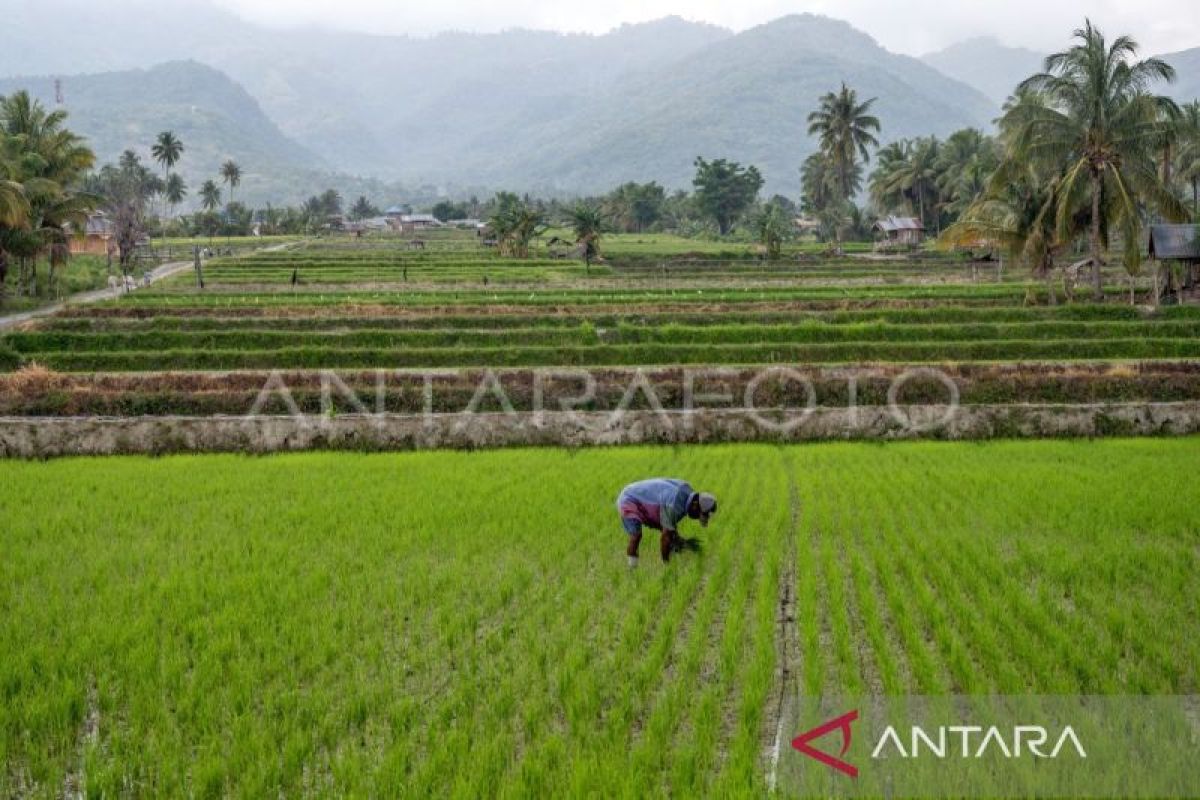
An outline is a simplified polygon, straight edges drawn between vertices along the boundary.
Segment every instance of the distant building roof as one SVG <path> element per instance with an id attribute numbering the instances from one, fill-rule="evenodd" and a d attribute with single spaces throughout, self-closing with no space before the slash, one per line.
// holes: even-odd
<path id="1" fill-rule="evenodd" d="M 905 230 L 924 230 L 924 226 L 918 218 L 910 217 L 902 217 L 889 215 L 878 220 L 874 226 L 885 232 L 893 232 Z"/>
<path id="2" fill-rule="evenodd" d="M 115 227 L 113 222 L 107 218 L 103 211 L 96 211 L 88 214 L 82 233 L 91 236 L 108 236 L 112 234 Z"/>
<path id="3" fill-rule="evenodd" d="M 1200 226 L 1179 224 L 1150 225 L 1150 237 L 1149 250 L 1151 258 L 1174 260 L 1200 260 Z"/>
<path id="4" fill-rule="evenodd" d="M 416 223 L 441 224 L 437 218 L 431 214 L 403 214 L 400 218 L 401 223 Z"/>
<path id="5" fill-rule="evenodd" d="M 390 206 L 384 213 L 385 216 L 400 216 L 406 214 L 407 210 L 403 207 L 399 206 Z"/>

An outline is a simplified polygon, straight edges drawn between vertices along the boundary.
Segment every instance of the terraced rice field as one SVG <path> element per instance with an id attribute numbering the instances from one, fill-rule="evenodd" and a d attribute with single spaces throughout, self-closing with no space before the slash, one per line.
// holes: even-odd
<path id="1" fill-rule="evenodd" d="M 592 267 L 562 259 L 505 259 L 469 238 L 446 236 L 417 251 L 398 241 L 358 245 L 319 243 L 213 261 L 205 266 L 206 289 L 198 290 L 190 273 L 111 303 L 79 308 L 0 339 L 0 367 L 33 362 L 63 372 L 113 371 L 515 367 L 556 366 L 603 367 L 626 366 L 970 362 L 1190 359 L 1200 356 L 1200 307 L 1186 306 L 1149 313 L 1116 303 L 1123 290 L 1113 285 L 1113 301 L 1103 305 L 1035 306 L 1046 288 L 934 254 L 907 261 L 871 261 L 844 256 L 829 260 L 799 253 L 783 263 L 697 256 L 613 259 L 610 264 Z"/>
<path id="2" fill-rule="evenodd" d="M 0 743 L 0 795 L 375 796 L 764 796 L 782 693 L 1188 694 L 1200 689 L 1200 513 L 1192 501 L 1200 439 L 1074 442 L 710 447 L 373 455 L 311 454 L 264 459 L 218 456 L 0 463 Z M 683 475 L 722 499 L 702 553 L 627 571 L 612 499 L 626 481 L 652 474 Z"/>

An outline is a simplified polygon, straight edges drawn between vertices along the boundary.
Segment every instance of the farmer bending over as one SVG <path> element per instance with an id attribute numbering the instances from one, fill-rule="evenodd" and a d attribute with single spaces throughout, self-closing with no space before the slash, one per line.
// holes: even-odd
<path id="1" fill-rule="evenodd" d="M 710 494 L 695 492 L 687 482 L 678 479 L 656 478 L 632 483 L 623 489 L 617 499 L 617 505 L 622 524 L 629 537 L 627 552 L 629 567 L 636 567 L 643 526 L 661 531 L 660 549 L 662 560 L 667 562 L 672 552 L 686 549 L 699 550 L 697 539 L 684 539 L 677 534 L 679 522 L 686 517 L 698 520 L 702 527 L 706 527 L 710 517 L 717 509 L 716 499 Z"/>

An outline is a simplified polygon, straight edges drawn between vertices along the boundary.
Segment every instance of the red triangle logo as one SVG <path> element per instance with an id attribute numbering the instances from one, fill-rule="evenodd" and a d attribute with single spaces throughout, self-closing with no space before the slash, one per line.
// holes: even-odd
<path id="1" fill-rule="evenodd" d="M 857 720 L 859 715 L 856 709 L 843 715 L 828 721 L 794 738 L 791 743 L 792 747 L 803 754 L 847 775 L 852 778 L 857 778 L 858 769 L 842 759 L 850 747 L 852 734 L 851 723 Z M 842 734 L 842 745 L 837 757 L 826 752 L 812 747 L 809 743 L 839 729 Z"/>

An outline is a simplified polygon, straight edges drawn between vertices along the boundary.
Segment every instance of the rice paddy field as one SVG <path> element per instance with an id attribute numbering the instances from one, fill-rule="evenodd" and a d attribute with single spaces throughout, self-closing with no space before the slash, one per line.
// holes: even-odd
<path id="1" fill-rule="evenodd" d="M 86 459 L 0 465 L 0 764 L 0 796 L 52 797 L 84 790 L 90 796 L 764 796 L 781 693 L 1188 694 L 1200 683 L 1200 513 L 1192 501 L 1200 440 L 1185 438 L 1070 442 L 854 444 L 413 453 Z M 627 479 L 650 474 L 680 474 L 721 497 L 721 512 L 703 535 L 704 551 L 629 571 L 612 499 Z"/>
<path id="2" fill-rule="evenodd" d="M 0 337 L 0 369 L 32 363 L 63 373 L 305 369 L 524 367 L 553 366 L 593 367 L 703 365 L 1020 362 L 1190 360 L 1200 355 L 1200 306 L 1186 305 L 1150 311 L 1122 304 L 1126 289 L 1111 279 L 1109 302 L 1050 305 L 1047 287 L 997 263 L 979 264 L 936 251 L 883 259 L 859 252 L 827 257 L 795 247 L 779 261 L 758 261 L 746 246 L 697 242 L 691 252 L 669 237 L 613 236 L 607 261 L 590 266 L 571 259 L 563 248 L 541 247 L 528 259 L 502 258 L 470 232 L 447 232 L 420 241 L 300 242 L 209 261 L 203 267 L 204 289 L 190 271 L 110 302 L 68 308 L 64 313 Z"/>
<path id="3" fill-rule="evenodd" d="M 773 777 L 789 757 L 788 698 L 845 695 L 1200 695 L 1200 513 L 1194 501 L 1200 438 L 1181 438 L 514 449 L 475 452 L 337 453 L 0 460 L 0 797 L 380 797 L 788 797 Z M 539 245 L 529 259 L 503 258 L 468 231 L 404 239 L 281 241 L 261 250 L 241 242 L 194 272 L 0 331 L 0 423 L 156 420 L 290 414 L 284 403 L 257 404 L 265 381 L 282 379 L 301 414 L 328 417 L 362 410 L 328 389 L 331 370 L 348 393 L 394 415 L 459 413 L 477 402 L 480 383 L 495 374 L 517 414 L 540 408 L 536 375 L 589 371 L 596 386 L 584 410 L 623 408 L 632 379 L 648 381 L 668 409 L 684 403 L 689 370 L 718 370 L 738 398 L 768 366 L 803 370 L 810 387 L 763 385 L 766 407 L 887 405 L 896 382 L 919 366 L 937 370 L 904 383 L 903 403 L 944 403 L 948 380 L 962 405 L 1185 406 L 1200 400 L 1200 305 L 1133 306 L 1116 272 L 1101 304 L 1080 286 L 1074 299 L 1005 265 L 931 251 L 881 258 L 859 247 L 837 256 L 791 245 L 776 262 L 755 259 L 751 246 L 658 235 L 605 237 L 603 262 L 585 265 L 560 246 Z M 613 499 L 625 483 L 655 475 L 678 475 L 721 499 L 702 550 L 660 565 L 650 536 L 639 569 L 628 570 Z"/>

